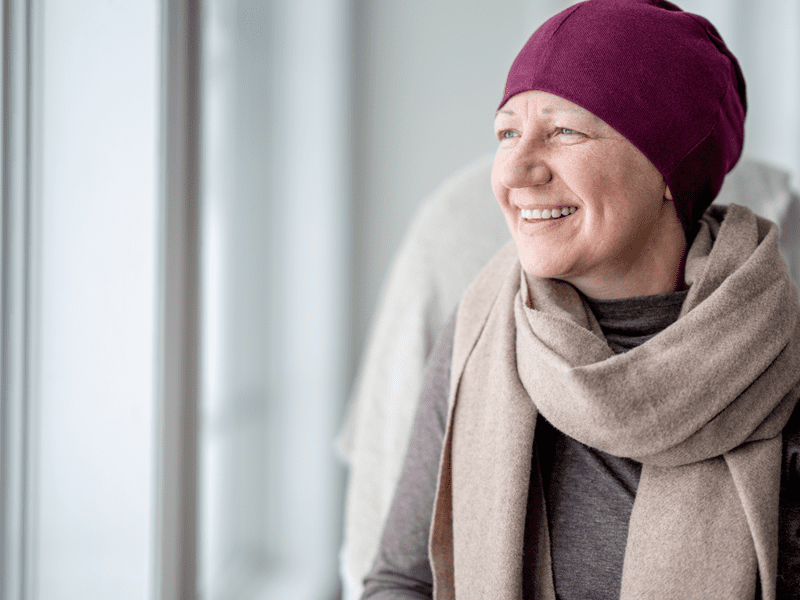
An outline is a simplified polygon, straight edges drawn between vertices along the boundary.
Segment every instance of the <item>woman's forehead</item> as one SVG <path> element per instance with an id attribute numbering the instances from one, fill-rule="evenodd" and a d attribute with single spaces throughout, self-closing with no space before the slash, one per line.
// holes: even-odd
<path id="1" fill-rule="evenodd" d="M 520 114 L 530 114 L 553 115 L 565 113 L 585 118 L 598 123 L 603 123 L 597 116 L 580 106 L 568 100 L 546 92 L 535 90 L 520 93 L 510 98 L 505 105 L 496 112 L 496 117 L 502 114 L 513 116 Z"/>

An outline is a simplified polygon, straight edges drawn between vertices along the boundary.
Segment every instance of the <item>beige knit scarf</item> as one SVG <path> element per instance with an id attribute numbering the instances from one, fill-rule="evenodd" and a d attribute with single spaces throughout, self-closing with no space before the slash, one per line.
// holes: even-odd
<path id="1" fill-rule="evenodd" d="M 621 599 L 755 599 L 759 582 L 763 600 L 775 599 L 782 430 L 800 396 L 800 312 L 796 292 L 778 250 L 778 227 L 739 206 L 709 208 L 687 256 L 685 274 L 690 289 L 678 320 L 648 342 L 622 355 L 613 355 L 593 315 L 572 286 L 559 281 L 528 277 L 522 272 L 513 243 L 502 250 L 469 288 L 458 309 L 453 357 L 449 413 L 430 540 L 436 599 L 521 599 L 523 552 L 535 553 L 535 599 L 555 600 L 545 504 L 533 446 L 538 411 L 562 432 L 587 445 L 644 463 L 630 522 L 622 578 Z M 536 515 L 537 547 L 523 547 L 529 488 Z"/>

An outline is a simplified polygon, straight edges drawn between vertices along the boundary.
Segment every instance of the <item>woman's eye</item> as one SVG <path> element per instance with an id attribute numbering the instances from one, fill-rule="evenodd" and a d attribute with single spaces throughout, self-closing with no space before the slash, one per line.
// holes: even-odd
<path id="1" fill-rule="evenodd" d="M 502 140 L 509 139 L 514 137 L 518 137 L 518 133 L 514 131 L 510 130 L 505 130 L 500 132 L 498 137 Z"/>
<path id="2" fill-rule="evenodd" d="M 561 128 L 560 131 L 561 134 L 570 135 L 578 133 L 574 130 L 567 128 Z"/>

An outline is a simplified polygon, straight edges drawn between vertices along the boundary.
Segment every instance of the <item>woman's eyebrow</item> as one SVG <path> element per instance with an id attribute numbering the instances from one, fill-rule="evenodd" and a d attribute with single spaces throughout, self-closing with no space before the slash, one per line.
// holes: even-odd
<path id="1" fill-rule="evenodd" d="M 541 113 L 546 113 L 548 114 L 556 112 L 568 112 L 581 113 L 580 109 L 576 107 L 552 106 L 546 106 L 541 109 Z M 515 115 L 516 113 L 508 108 L 502 108 L 495 112 L 495 117 L 499 114 L 504 114 Z"/>
<path id="2" fill-rule="evenodd" d="M 592 113 L 577 106 L 571 106 L 547 105 L 540 110 L 542 114 L 564 113 L 568 113 L 582 119 L 587 119 L 590 124 L 598 124 L 603 123 L 601 119 Z"/>
<path id="3" fill-rule="evenodd" d="M 597 116 L 576 106 L 577 107 L 554 105 L 547 105 L 541 108 L 540 113 L 549 115 L 554 113 L 563 112 L 567 112 L 590 119 L 593 124 L 601 121 Z M 501 114 L 505 114 L 513 116 L 517 114 L 512 110 L 504 107 L 496 111 L 495 118 Z"/>
<path id="4" fill-rule="evenodd" d="M 499 115 L 500 113 L 505 114 L 514 115 L 515 113 L 509 109 L 503 108 L 496 111 L 495 116 Z"/>

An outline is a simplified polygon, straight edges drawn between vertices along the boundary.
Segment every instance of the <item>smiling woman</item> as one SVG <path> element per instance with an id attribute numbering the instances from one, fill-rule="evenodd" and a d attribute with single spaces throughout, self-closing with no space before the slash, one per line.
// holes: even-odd
<path id="1" fill-rule="evenodd" d="M 740 65 L 709 21 L 663 0 L 586 0 L 556 15 L 535 32 L 512 64 L 495 122 L 498 147 L 490 180 L 513 238 L 471 283 L 434 350 L 404 466 L 372 571 L 366 578 L 365 598 L 518 599 L 787 599 L 800 589 L 800 546 L 793 537 L 800 494 L 790 490 L 800 452 L 800 304 L 778 247 L 778 227 L 741 206 L 710 206 L 742 151 L 746 97 Z"/>
<path id="2" fill-rule="evenodd" d="M 493 188 L 519 250 L 521 264 L 528 274 L 567 280 L 591 298 L 606 298 L 640 296 L 669 292 L 681 287 L 681 267 L 686 241 L 671 195 L 656 167 L 628 140 L 592 114 L 571 102 L 545 92 L 532 90 L 514 95 L 498 113 L 495 124 L 499 142 L 492 178 Z"/>

